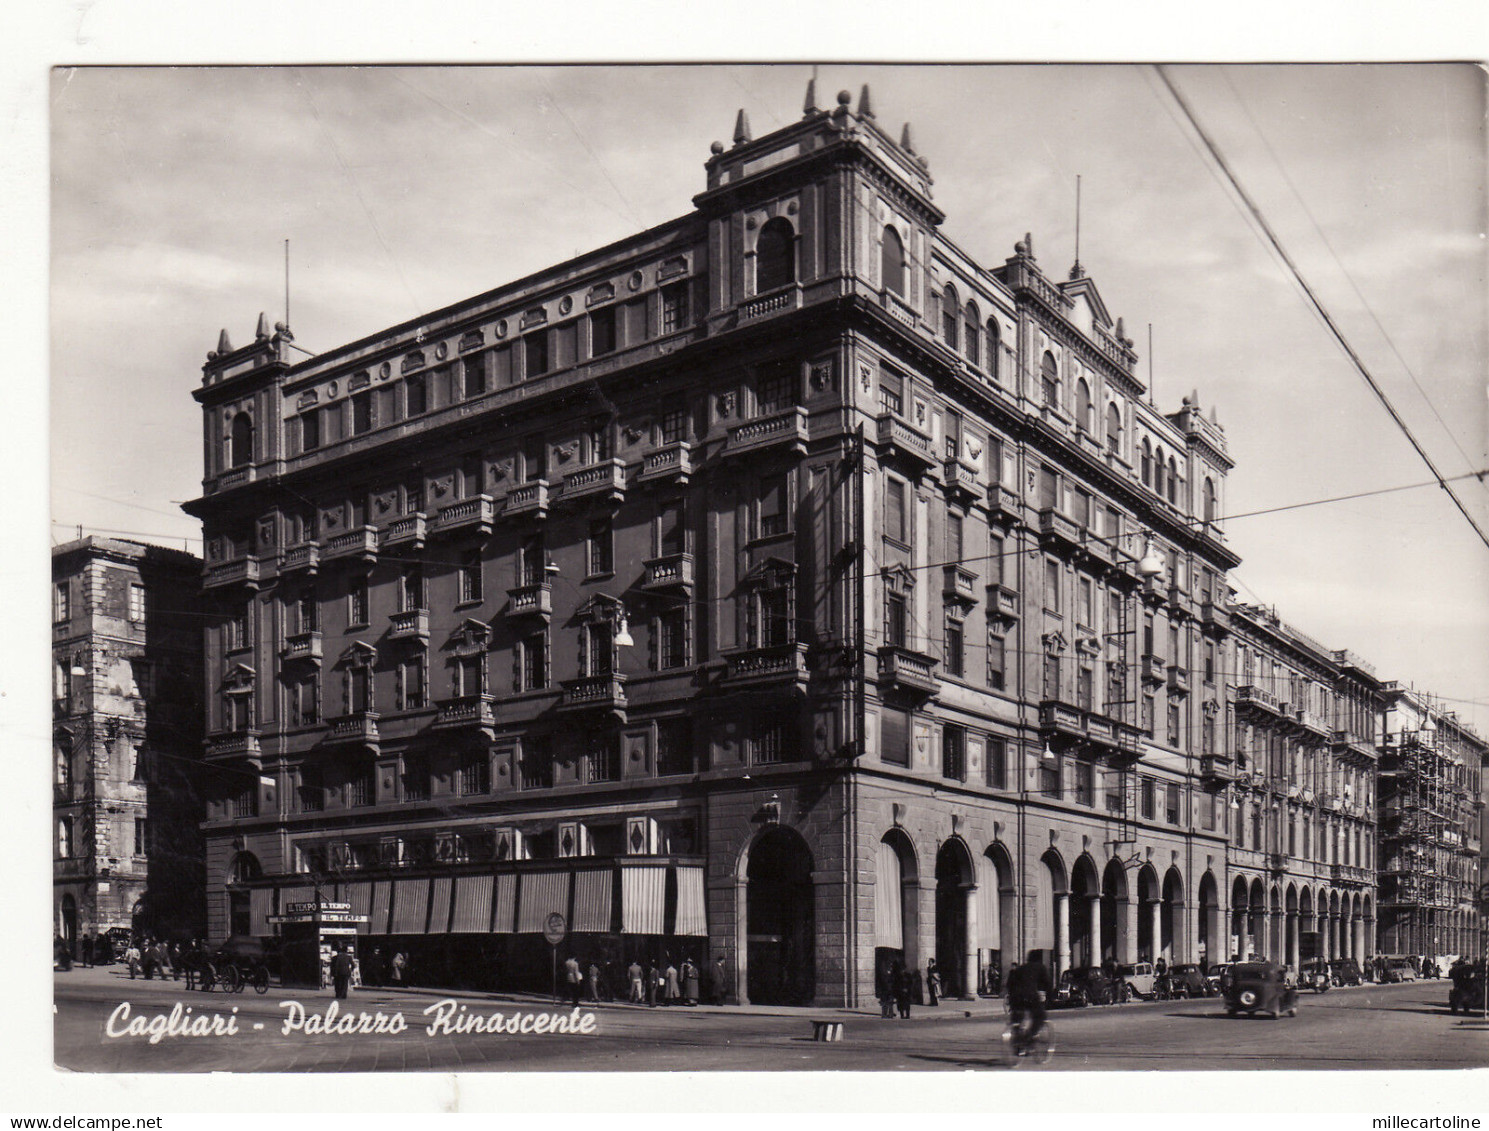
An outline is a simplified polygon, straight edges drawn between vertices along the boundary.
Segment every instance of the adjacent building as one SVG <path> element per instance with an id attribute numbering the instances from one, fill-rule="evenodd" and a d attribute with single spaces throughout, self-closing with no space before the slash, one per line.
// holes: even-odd
<path id="1" fill-rule="evenodd" d="M 201 763 L 201 559 L 181 551 L 115 539 L 86 537 L 54 548 L 52 555 L 53 598 L 54 931 L 70 943 L 116 927 L 182 938 L 204 928 L 201 822 L 203 807 L 195 772 Z"/>

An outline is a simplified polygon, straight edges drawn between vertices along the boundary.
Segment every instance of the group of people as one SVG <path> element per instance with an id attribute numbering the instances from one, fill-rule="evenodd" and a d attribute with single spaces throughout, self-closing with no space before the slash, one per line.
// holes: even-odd
<path id="1" fill-rule="evenodd" d="M 668 955 L 660 962 L 651 958 L 644 967 L 639 960 L 633 960 L 625 970 L 623 983 L 616 978 L 613 963 L 591 960 L 586 967 L 577 956 L 571 955 L 565 960 L 563 977 L 565 988 L 573 1004 L 577 1006 L 584 1000 L 594 1002 L 624 1000 L 634 1004 L 695 1006 L 701 1003 L 722 1005 L 727 998 L 727 977 L 724 958 L 720 954 L 711 967 L 702 968 L 690 958 L 684 958 L 679 966 Z"/>
<path id="2" fill-rule="evenodd" d="M 84 934 L 80 941 L 74 944 L 59 934 L 54 936 L 54 964 L 58 969 L 70 970 L 75 961 L 83 967 L 110 964 L 114 957 L 113 945 L 108 935 L 101 931 L 96 936 Z"/>
<path id="3" fill-rule="evenodd" d="M 881 1018 L 909 1018 L 911 1007 L 921 996 L 921 987 L 916 973 L 906 968 L 901 961 L 895 960 L 880 972 L 876 994 L 881 1006 Z M 937 1006 L 944 995 L 944 987 L 937 960 L 932 957 L 927 963 L 923 985 L 924 1002 L 929 1006 Z"/>

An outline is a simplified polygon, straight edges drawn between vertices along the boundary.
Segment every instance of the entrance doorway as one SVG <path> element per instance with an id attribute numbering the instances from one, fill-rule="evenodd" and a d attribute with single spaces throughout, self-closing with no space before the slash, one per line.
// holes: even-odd
<path id="1" fill-rule="evenodd" d="M 801 836 L 790 829 L 774 828 L 761 835 L 751 850 L 747 871 L 746 911 L 747 955 L 747 994 L 752 1004 L 799 1005 L 812 1003 L 815 981 L 814 958 L 815 925 L 811 854 Z"/>
<path id="2" fill-rule="evenodd" d="M 936 960 L 944 993 L 948 997 L 967 996 L 964 981 L 964 965 L 970 949 L 968 943 L 968 893 L 974 881 L 970 857 L 964 845 L 959 840 L 948 840 L 938 851 L 936 865 Z"/>

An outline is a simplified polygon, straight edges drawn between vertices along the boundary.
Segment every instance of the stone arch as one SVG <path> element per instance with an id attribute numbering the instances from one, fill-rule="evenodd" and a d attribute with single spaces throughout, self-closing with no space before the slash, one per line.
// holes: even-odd
<path id="1" fill-rule="evenodd" d="M 875 960 L 876 986 L 897 960 L 913 970 L 919 964 L 919 912 L 918 908 L 919 880 L 918 857 L 912 840 L 903 829 L 896 827 L 885 832 L 877 847 L 875 893 Z"/>
<path id="2" fill-rule="evenodd" d="M 1004 977 L 1016 959 L 1022 959 L 1017 953 L 1017 894 L 1011 857 L 1005 846 L 995 843 L 987 848 L 977 859 L 978 883 L 978 927 L 979 935 L 981 992 L 996 994 L 1000 991 Z"/>
<path id="3" fill-rule="evenodd" d="M 1039 863 L 1033 870 L 1035 888 L 1026 940 L 1028 950 L 1041 952 L 1043 960 L 1051 967 L 1057 967 L 1062 946 L 1068 955 L 1068 932 L 1061 927 L 1061 915 L 1067 908 L 1068 894 L 1067 871 L 1063 859 L 1057 850 L 1052 847 L 1041 856 Z"/>
<path id="4" fill-rule="evenodd" d="M 968 987 L 976 986 L 976 867 L 971 849 L 959 835 L 944 840 L 937 851 L 935 873 L 935 956 L 946 996 L 969 996 Z"/>
<path id="5" fill-rule="evenodd" d="M 969 299 L 965 306 L 963 316 L 963 351 L 969 362 L 975 365 L 981 365 L 980 332 L 980 315 L 976 303 Z"/>
<path id="6" fill-rule="evenodd" d="M 1134 959 L 1135 941 L 1130 914 L 1131 903 L 1126 868 L 1118 858 L 1110 859 L 1102 873 L 1102 908 L 1103 960 L 1110 959 L 1117 962 L 1130 962 Z"/>
<path id="7" fill-rule="evenodd" d="M 905 248 L 899 232 L 891 225 L 886 225 L 881 236 L 881 285 L 884 290 L 892 292 L 902 299 L 906 298 L 906 277 Z"/>
<path id="8" fill-rule="evenodd" d="M 254 428 L 252 418 L 247 412 L 240 411 L 234 415 L 231 422 L 228 449 L 228 468 L 236 468 L 249 465 L 253 459 Z"/>
<path id="9" fill-rule="evenodd" d="M 1151 863 L 1145 863 L 1139 870 L 1137 878 L 1137 895 L 1139 906 L 1137 941 L 1137 961 L 1152 962 L 1158 957 L 1161 943 L 1161 929 L 1158 922 L 1162 901 L 1162 886 L 1157 872 Z"/>
<path id="10" fill-rule="evenodd" d="M 784 215 L 769 219 L 761 228 L 756 243 L 755 257 L 756 293 L 761 295 L 796 282 L 796 233 L 792 224 Z"/>
<path id="11" fill-rule="evenodd" d="M 1083 375 L 1076 380 L 1076 419 L 1077 427 L 1090 435 L 1094 435 L 1093 403 L 1089 384 Z"/>
<path id="12" fill-rule="evenodd" d="M 1053 408 L 1059 408 L 1061 397 L 1060 380 L 1056 359 L 1051 351 L 1045 350 L 1040 361 L 1041 404 Z"/>
<path id="13" fill-rule="evenodd" d="M 941 300 L 942 310 L 941 335 L 947 346 L 955 352 L 959 349 L 961 312 L 959 299 L 955 286 L 948 281 L 942 293 Z"/>
<path id="14" fill-rule="evenodd" d="M 1245 876 L 1237 876 L 1232 884 L 1231 901 L 1230 960 L 1243 960 L 1248 952 L 1248 942 L 1251 932 L 1250 886 Z"/>
<path id="15" fill-rule="evenodd" d="M 1069 912 L 1071 965 L 1075 967 L 1099 965 L 1102 959 L 1101 905 L 1102 888 L 1094 860 L 1089 854 L 1083 852 L 1076 860 L 1071 870 L 1070 885 L 1070 908 Z"/>
<path id="16" fill-rule="evenodd" d="M 1260 878 L 1253 878 L 1251 882 L 1249 905 L 1249 927 L 1250 949 L 1247 956 L 1254 954 L 1258 957 L 1264 957 L 1266 952 L 1268 919 L 1266 891 Z"/>
<path id="17" fill-rule="evenodd" d="M 740 986 L 745 989 L 745 999 L 756 1004 L 811 1004 L 815 989 L 815 895 L 812 852 L 801 834 L 788 826 L 771 825 L 762 830 L 743 851 L 740 866 L 743 876 L 744 913 L 739 919 L 737 944 L 743 959 Z"/>
<path id="18" fill-rule="evenodd" d="M 997 382 L 999 375 L 1001 344 L 1001 332 L 996 318 L 990 318 L 986 324 L 986 355 L 985 368 L 993 381 Z"/>
<path id="19" fill-rule="evenodd" d="M 1201 877 L 1198 889 L 1199 913 L 1197 922 L 1198 932 L 1196 953 L 1199 961 L 1206 966 L 1222 960 L 1226 953 L 1222 939 L 1222 922 L 1218 883 L 1213 873 L 1207 869 Z"/>
<path id="20" fill-rule="evenodd" d="M 1164 875 L 1162 885 L 1158 936 L 1155 942 L 1155 958 L 1162 957 L 1171 965 L 1184 959 L 1188 952 L 1185 930 L 1185 920 L 1187 908 L 1183 879 L 1177 867 L 1171 866 Z"/>
<path id="21" fill-rule="evenodd" d="M 1108 404 L 1106 414 L 1105 440 L 1107 449 L 1110 453 L 1119 455 L 1121 450 L 1122 430 L 1122 415 L 1119 405 L 1114 401 Z"/>

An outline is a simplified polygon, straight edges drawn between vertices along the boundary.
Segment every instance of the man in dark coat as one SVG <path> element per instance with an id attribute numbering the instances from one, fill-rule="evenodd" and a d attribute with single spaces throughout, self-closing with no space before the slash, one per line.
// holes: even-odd
<path id="1" fill-rule="evenodd" d="M 900 1018 L 907 1019 L 911 1016 L 911 1007 L 914 985 L 914 975 L 897 961 L 894 966 L 892 973 L 892 983 L 895 1001 Z"/>
<path id="2" fill-rule="evenodd" d="M 1030 1021 L 1025 1030 L 1025 1040 L 1032 1040 L 1042 1029 L 1045 1019 L 1045 1000 L 1054 992 L 1049 971 L 1039 959 L 1038 952 L 1030 952 L 1025 964 L 1017 967 L 1010 973 L 1007 984 L 1007 996 L 1012 1020 L 1017 1024 L 1027 1015 Z"/>
<path id="3" fill-rule="evenodd" d="M 714 1004 L 720 1006 L 725 1005 L 728 989 L 728 977 L 725 965 L 725 959 L 723 955 L 718 955 L 712 968 L 711 988 Z"/>
<path id="4" fill-rule="evenodd" d="M 330 971 L 333 982 L 335 997 L 339 999 L 347 999 L 354 966 L 354 960 L 346 951 L 344 945 L 337 943 L 330 967 Z"/>

